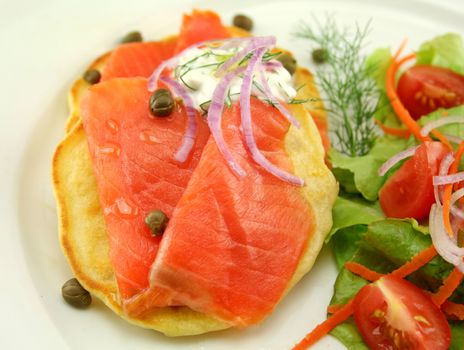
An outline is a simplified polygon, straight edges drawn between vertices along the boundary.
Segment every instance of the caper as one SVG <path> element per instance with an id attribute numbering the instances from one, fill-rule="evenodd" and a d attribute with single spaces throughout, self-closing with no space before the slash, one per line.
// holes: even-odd
<path id="1" fill-rule="evenodd" d="M 165 230 L 169 220 L 166 214 L 161 210 L 153 210 L 149 212 L 145 218 L 145 222 L 146 224 L 149 228 L 153 236 L 159 236 L 163 234 Z"/>
<path id="2" fill-rule="evenodd" d="M 174 100 L 169 90 L 165 89 L 157 89 L 151 96 L 149 102 L 149 108 L 152 115 L 159 117 L 169 116 L 172 112 L 174 108 Z"/>
<path id="3" fill-rule="evenodd" d="M 281 53 L 277 58 L 277 60 L 281 62 L 285 69 L 292 75 L 293 75 L 296 70 L 297 65 L 297 61 L 296 60 L 291 54 L 287 53 Z"/>
<path id="4" fill-rule="evenodd" d="M 76 278 L 72 278 L 63 284 L 62 289 L 62 295 L 65 301 L 72 306 L 78 308 L 86 308 L 91 304 L 92 300 L 90 293 L 85 289 L 82 286 Z"/>
<path id="5" fill-rule="evenodd" d="M 133 31 L 128 33 L 119 41 L 123 44 L 126 43 L 139 42 L 143 41 L 143 39 L 142 34 L 138 31 Z"/>
<path id="6" fill-rule="evenodd" d="M 312 58 L 315 63 L 320 64 L 324 63 L 327 61 L 328 57 L 328 53 L 326 49 L 320 48 L 312 51 Z"/>
<path id="7" fill-rule="evenodd" d="M 241 28 L 247 31 L 251 31 L 253 27 L 253 23 L 252 19 L 247 16 L 242 14 L 237 14 L 239 15 L 234 16 L 233 21 L 233 25 L 237 27 Z"/>
<path id="8" fill-rule="evenodd" d="M 83 75 L 83 79 L 90 84 L 96 84 L 100 82 L 101 76 L 100 72 L 98 70 L 94 69 L 88 69 Z"/>

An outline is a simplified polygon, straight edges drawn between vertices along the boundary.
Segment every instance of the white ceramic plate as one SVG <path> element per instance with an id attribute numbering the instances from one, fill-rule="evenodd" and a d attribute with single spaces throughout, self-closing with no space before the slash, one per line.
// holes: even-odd
<path id="1" fill-rule="evenodd" d="M 415 48 L 424 40 L 448 31 L 464 33 L 464 12 L 461 0 L 435 1 L 361 1 L 269 1 L 152 1 L 81 1 L 77 3 L 47 0 L 38 2 L 31 1 L 2 4 L 0 14 L 1 76 L 0 97 L 0 168 L 0 220 L 1 226 L 0 261 L 0 348 L 5 349 L 156 349 L 288 349 L 324 318 L 336 275 L 335 265 L 328 249 L 323 251 L 311 273 L 295 288 L 262 325 L 242 331 L 230 330 L 204 336 L 170 339 L 151 331 L 140 329 L 121 320 L 96 300 L 89 310 L 77 311 L 65 305 L 61 298 L 60 287 L 72 275 L 58 247 L 56 213 L 50 182 L 50 160 L 55 146 L 62 136 L 66 115 L 66 93 L 72 82 L 93 58 L 112 48 L 121 35 L 132 29 L 141 29 L 146 38 L 156 39 L 177 31 L 183 13 L 194 7 L 214 9 L 222 15 L 225 23 L 229 23 L 236 12 L 244 12 L 255 20 L 254 34 L 277 36 L 279 44 L 294 51 L 302 64 L 310 64 L 307 42 L 290 37 L 300 19 L 311 20 L 311 14 L 321 19 L 328 13 L 334 13 L 338 22 L 348 24 L 363 23 L 372 18 L 369 49 L 380 46 L 396 46 L 405 38 L 409 38 L 409 48 Z M 344 349 L 335 339 L 326 336 L 314 349 Z"/>

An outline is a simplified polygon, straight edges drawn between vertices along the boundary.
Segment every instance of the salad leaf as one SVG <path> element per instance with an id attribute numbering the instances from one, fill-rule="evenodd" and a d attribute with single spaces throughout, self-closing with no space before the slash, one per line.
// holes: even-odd
<path id="1" fill-rule="evenodd" d="M 459 34 L 453 33 L 447 33 L 422 44 L 416 54 L 417 64 L 426 64 L 448 68 L 460 74 L 464 74 L 464 43 L 463 39 Z"/>
<path id="2" fill-rule="evenodd" d="M 333 149 L 328 153 L 334 170 L 334 174 L 344 190 L 351 193 L 355 190 L 360 193 L 365 199 L 373 201 L 377 199 L 379 190 L 386 180 L 387 176 L 382 177 L 378 175 L 378 170 L 382 164 L 392 156 L 408 147 L 408 140 L 389 137 L 382 137 L 377 140 L 374 146 L 367 155 L 358 157 L 348 157 Z"/>
<path id="3" fill-rule="evenodd" d="M 452 342 L 450 346 L 449 350 L 460 350 L 464 349 L 464 322 L 453 322 L 451 323 L 450 323 L 452 335 Z M 354 348 L 352 349 L 356 349 L 358 348 Z"/>
<path id="4" fill-rule="evenodd" d="M 378 48 L 371 54 L 367 57 L 365 64 L 366 70 L 371 77 L 376 81 L 377 85 L 380 89 L 384 89 L 385 85 L 386 72 L 391 61 L 392 57 L 390 48 Z"/>
<path id="5" fill-rule="evenodd" d="M 333 251 L 338 268 L 341 269 L 347 261 L 351 260 L 357 251 L 361 240 L 363 236 L 367 231 L 367 225 L 354 225 L 349 227 L 339 230 L 332 240 Z"/>
<path id="6" fill-rule="evenodd" d="M 352 319 L 349 320 L 333 329 L 331 332 L 331 334 L 341 341 L 349 350 L 369 350 L 369 348 L 364 342 L 362 338 L 357 329 L 356 325 Z"/>
<path id="7" fill-rule="evenodd" d="M 464 116 L 464 105 L 459 106 L 448 109 L 440 109 L 433 112 L 419 119 L 418 123 L 422 126 L 432 121 L 448 116 Z M 460 123 L 454 124 L 449 124 L 438 128 L 439 131 L 445 134 L 456 136 L 460 138 L 464 138 L 464 124 Z"/>
<path id="8" fill-rule="evenodd" d="M 431 242 L 430 236 L 425 234 L 422 227 L 412 220 L 386 219 L 373 222 L 367 225 L 367 230 L 363 232 L 355 226 L 351 226 L 351 236 L 358 229 L 356 243 L 351 242 L 350 245 L 356 245 L 357 249 L 350 259 L 380 273 L 387 273 L 409 261 L 417 253 L 430 246 Z M 440 257 L 435 257 L 425 266 L 410 276 L 409 280 L 423 288 L 434 291 L 441 285 L 441 281 L 449 274 L 453 267 Z M 343 304 L 349 301 L 368 282 L 342 267 L 336 280 L 331 305 Z M 338 338 L 349 349 L 363 349 L 360 337 L 354 324 L 350 321 L 336 327 L 331 334 Z M 462 338 L 464 334 L 464 322 L 457 322 L 452 324 L 453 334 L 453 344 L 450 349 L 462 349 Z M 454 301 L 464 303 L 464 282 L 454 294 Z M 347 229 L 341 229 L 333 237 L 334 242 L 341 235 L 347 235 Z"/>
<path id="9" fill-rule="evenodd" d="M 377 202 L 369 202 L 360 197 L 345 198 L 340 196 L 336 199 L 332 212 L 333 212 L 333 225 L 328 237 L 327 240 L 340 229 L 346 228 L 354 225 L 358 225 L 362 224 L 366 225 L 374 221 L 385 218 Z"/>

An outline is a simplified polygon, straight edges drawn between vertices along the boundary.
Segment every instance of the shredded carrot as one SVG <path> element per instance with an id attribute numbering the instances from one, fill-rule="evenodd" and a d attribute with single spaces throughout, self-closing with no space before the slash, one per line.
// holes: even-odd
<path id="1" fill-rule="evenodd" d="M 431 260 L 437 255 L 437 251 L 433 245 L 428 248 L 423 250 L 414 256 L 411 260 L 392 272 L 393 275 L 403 278 L 414 272 L 426 264 Z"/>
<path id="2" fill-rule="evenodd" d="M 396 61 L 401 54 L 405 47 L 408 41 L 408 40 L 406 37 L 401 43 L 399 47 L 393 56 L 393 60 L 395 60 Z"/>
<path id="3" fill-rule="evenodd" d="M 383 276 L 385 275 L 378 273 L 375 271 L 371 270 L 363 265 L 360 264 L 355 262 L 346 262 L 344 266 L 348 270 L 353 273 L 356 274 L 365 279 L 372 282 L 377 280 Z"/>
<path id="4" fill-rule="evenodd" d="M 443 218 L 445 228 L 450 237 L 453 233 L 450 222 L 450 207 L 451 195 L 453 187 L 452 183 L 445 186 L 443 197 Z M 455 157 L 454 161 L 450 167 L 449 174 L 454 174 L 457 172 L 460 161 L 464 152 L 464 142 L 461 142 L 458 147 L 455 153 Z"/>
<path id="5" fill-rule="evenodd" d="M 443 281 L 443 284 L 437 292 L 432 296 L 432 300 L 434 301 L 436 305 L 441 306 L 452 294 L 462 281 L 464 277 L 462 273 L 459 269 L 455 267 L 448 277 Z"/>
<path id="6" fill-rule="evenodd" d="M 464 319 L 464 304 L 460 304 L 454 303 L 450 301 L 445 301 L 442 305 L 442 311 L 448 316 L 452 317 L 453 319 L 457 319 L 463 321 Z"/>
<path id="7" fill-rule="evenodd" d="M 344 305 L 345 304 L 336 304 L 334 305 L 329 305 L 327 308 L 327 312 L 331 314 L 333 314 L 339 311 Z"/>
<path id="8" fill-rule="evenodd" d="M 308 348 L 320 339 L 331 331 L 335 327 L 343 322 L 350 317 L 353 313 L 353 300 L 351 300 L 336 312 L 323 322 L 321 323 L 303 338 L 298 344 L 293 347 L 293 350 L 302 350 Z"/>
<path id="9" fill-rule="evenodd" d="M 448 139 L 447 139 L 445 135 L 444 135 L 440 132 L 439 131 L 434 129 L 434 130 L 431 131 L 432 135 L 440 141 L 447 147 L 449 151 L 453 151 L 453 148 L 451 144 Z"/>
<path id="10" fill-rule="evenodd" d="M 398 117 L 417 139 L 421 141 L 429 141 L 432 140 L 428 137 L 422 136 L 420 132 L 421 129 L 414 119 L 410 115 L 408 111 L 404 106 L 400 100 L 396 92 L 395 87 L 395 76 L 399 68 L 403 63 L 407 61 L 415 58 L 415 54 L 411 54 L 396 62 L 394 57 L 387 70 L 387 74 L 385 82 L 385 87 L 387 95 L 390 101 L 392 107 Z"/>
<path id="11" fill-rule="evenodd" d="M 377 120 L 375 120 L 375 122 L 382 130 L 385 134 L 393 135 L 399 137 L 408 139 L 411 134 L 411 131 L 403 128 L 395 128 L 386 126 L 379 121 Z"/>

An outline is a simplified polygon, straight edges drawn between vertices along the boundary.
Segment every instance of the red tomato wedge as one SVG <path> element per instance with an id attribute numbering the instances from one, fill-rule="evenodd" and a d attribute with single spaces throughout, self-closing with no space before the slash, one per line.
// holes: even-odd
<path id="1" fill-rule="evenodd" d="M 362 288 L 354 299 L 354 318 L 357 326 L 364 340 L 372 350 L 398 349 L 407 350 L 447 350 L 450 344 L 451 336 L 449 324 L 441 311 L 423 291 L 411 283 L 395 276 L 388 275 Z"/>
<path id="2" fill-rule="evenodd" d="M 388 217 L 403 218 L 413 218 L 420 219 L 428 216 L 431 206 L 434 202 L 434 195 L 432 177 L 438 174 L 439 166 L 442 159 L 448 151 L 445 145 L 439 142 L 425 142 L 416 149 L 415 155 L 405 162 L 387 181 L 381 189 L 379 193 L 380 204 L 384 212 Z"/>
<path id="3" fill-rule="evenodd" d="M 464 104 L 464 76 L 445 68 L 426 65 L 417 65 L 407 70 L 401 77 L 398 83 L 397 90 L 400 99 L 413 118 L 417 120 L 422 116 L 427 114 L 441 107 L 448 108 L 459 105 Z"/>

